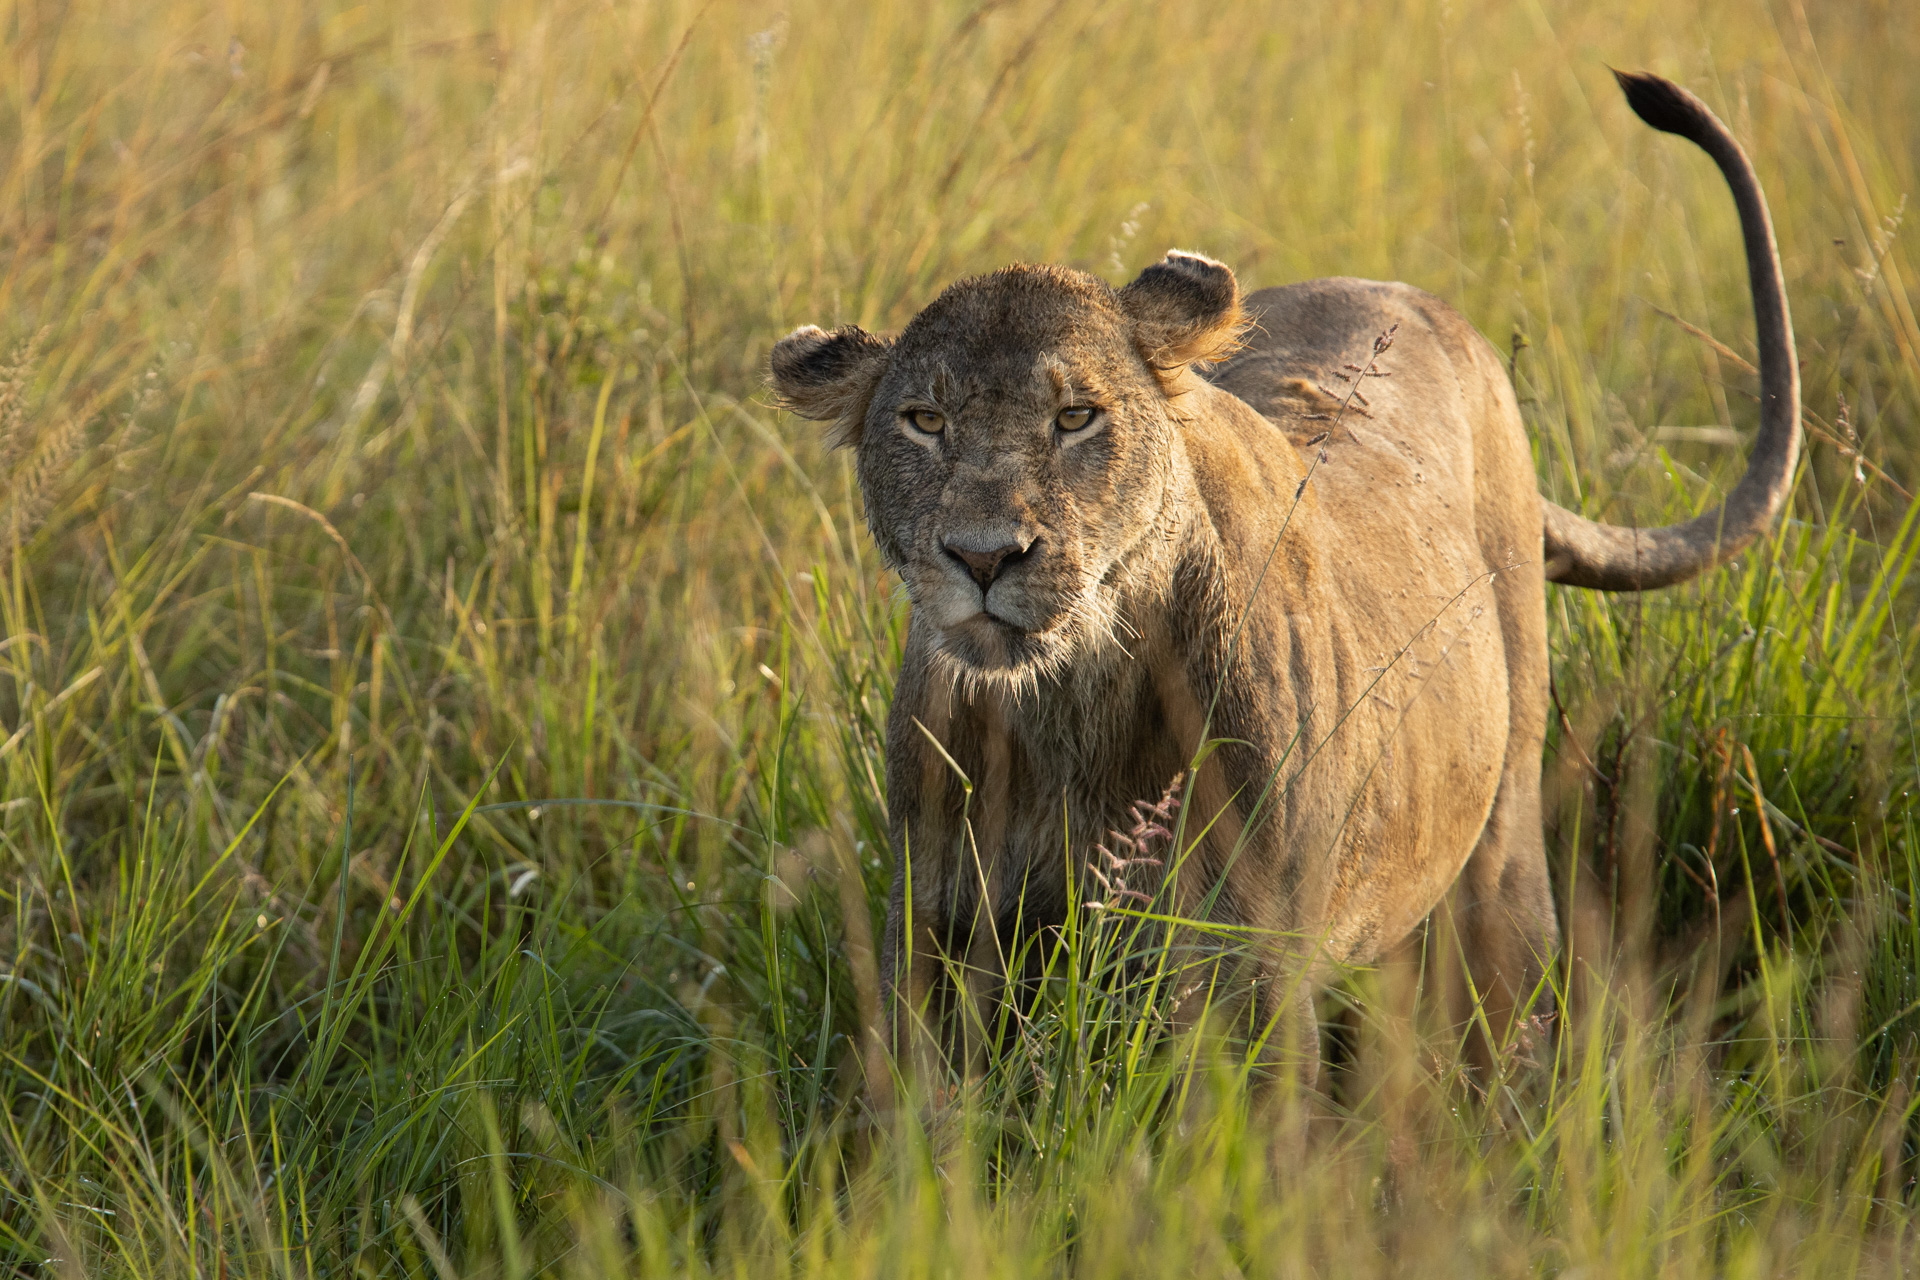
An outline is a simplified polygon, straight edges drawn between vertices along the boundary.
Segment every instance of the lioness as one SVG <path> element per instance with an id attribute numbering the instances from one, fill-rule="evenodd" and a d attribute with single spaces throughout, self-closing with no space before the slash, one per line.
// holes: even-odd
<path id="1" fill-rule="evenodd" d="M 1254 1034 L 1279 1026 L 1310 1045 L 1312 985 L 1338 964 L 1370 961 L 1408 938 L 1444 901 L 1493 1029 L 1534 996 L 1558 937 L 1541 832 L 1540 783 L 1549 676 L 1544 582 L 1631 591 L 1673 584 L 1728 559 L 1770 525 L 1787 493 L 1798 450 L 1799 386 L 1784 289 L 1767 207 L 1751 165 L 1726 127 L 1695 96 L 1656 76 L 1616 74 L 1633 110 L 1649 125 L 1694 141 L 1720 165 L 1741 216 L 1757 328 L 1762 390 L 1758 442 L 1747 472 L 1720 509 L 1678 526 L 1640 530 L 1592 523 L 1541 498 L 1512 385 L 1494 349 L 1446 303 L 1407 285 L 1330 278 L 1240 295 L 1230 269 L 1201 256 L 1174 251 L 1120 290 L 1077 270 L 1024 264 L 952 285 L 892 340 L 853 327 L 796 329 L 770 355 L 778 398 L 854 449 L 871 533 L 914 605 L 886 740 L 888 801 L 896 864 L 882 958 L 899 1045 L 939 989 L 944 956 L 963 963 L 979 996 L 991 996 L 1017 933 L 1060 922 L 1097 839 L 1194 763 L 1184 826 L 1193 846 L 1162 884 L 1171 908 L 1259 936 L 1249 983 Z"/>

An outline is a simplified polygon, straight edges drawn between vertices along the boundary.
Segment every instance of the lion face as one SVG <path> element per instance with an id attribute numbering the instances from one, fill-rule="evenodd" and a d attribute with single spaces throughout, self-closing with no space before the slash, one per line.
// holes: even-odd
<path id="1" fill-rule="evenodd" d="M 1129 319 L 1104 284 L 1058 272 L 1016 269 L 951 288 L 902 332 L 866 409 L 856 449 L 869 522 L 887 562 L 899 572 L 944 655 L 964 673 L 1019 677 L 1056 668 L 1084 644 L 1110 638 L 1114 621 L 1106 575 L 1155 521 L 1170 468 L 1166 399 L 1132 344 Z"/>
<path id="2" fill-rule="evenodd" d="M 891 343 L 854 329 L 797 331 L 776 347 L 772 362 L 777 391 L 796 412 L 837 422 L 839 441 L 853 444 L 870 527 L 887 563 L 902 576 L 919 617 L 929 624 L 939 662 L 961 679 L 1026 686 L 1061 669 L 1078 653 L 1119 639 L 1117 571 L 1161 526 L 1173 470 L 1173 401 L 1188 363 L 1214 355 L 1231 342 L 1238 326 L 1237 290 L 1226 267 L 1188 255 L 1171 255 L 1118 293 L 1090 275 L 1049 267 L 1015 267 L 949 287 Z"/>

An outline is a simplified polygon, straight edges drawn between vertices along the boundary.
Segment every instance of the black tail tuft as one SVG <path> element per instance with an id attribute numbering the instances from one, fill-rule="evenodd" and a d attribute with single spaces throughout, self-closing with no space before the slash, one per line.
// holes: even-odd
<path id="1" fill-rule="evenodd" d="M 1712 118 L 1706 107 L 1692 94 L 1669 81 L 1654 75 L 1613 70 L 1614 75 L 1634 112 L 1647 124 L 1656 129 L 1679 135 L 1699 144 L 1704 125 Z"/>

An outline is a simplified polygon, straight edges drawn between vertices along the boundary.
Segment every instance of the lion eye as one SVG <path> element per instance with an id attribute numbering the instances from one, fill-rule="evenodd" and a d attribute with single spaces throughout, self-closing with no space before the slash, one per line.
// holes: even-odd
<path id="1" fill-rule="evenodd" d="M 910 411 L 905 415 L 914 428 L 926 434 L 937 434 L 944 430 L 945 422 L 944 417 L 937 412 L 926 409 L 916 409 Z"/>
<path id="2" fill-rule="evenodd" d="M 1096 410 L 1091 407 L 1082 406 L 1068 408 L 1061 411 L 1056 418 L 1056 425 L 1060 430 L 1070 432 L 1082 430 L 1093 420 Z"/>

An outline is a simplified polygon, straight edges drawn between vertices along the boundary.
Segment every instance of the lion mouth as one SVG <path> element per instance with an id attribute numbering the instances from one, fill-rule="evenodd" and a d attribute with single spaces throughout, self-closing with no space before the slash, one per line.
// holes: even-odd
<path id="1" fill-rule="evenodd" d="M 1030 685 L 1038 676 L 1057 667 L 1062 655 L 1061 637 L 1057 629 L 1036 630 L 1011 621 L 984 608 L 959 623 L 942 629 L 938 650 L 943 663 L 957 675 L 969 680 L 982 679 L 993 682 L 1010 680 L 1019 685 Z"/>
<path id="2" fill-rule="evenodd" d="M 955 625 L 944 628 L 950 643 L 957 641 L 974 646 L 998 647 L 1012 644 L 1035 635 L 1033 631 L 987 609 L 983 608 Z"/>
<path id="3" fill-rule="evenodd" d="M 917 613 L 931 626 L 934 651 L 946 672 L 966 682 L 1011 683 L 1027 687 L 1044 674 L 1058 669 L 1073 647 L 1072 622 L 1077 612 L 1049 594 L 1028 587 L 1010 594 L 997 585 L 992 592 L 982 592 L 971 581 L 963 585 L 946 573 L 920 580 L 921 591 L 912 592 Z"/>
<path id="4" fill-rule="evenodd" d="M 973 620 L 983 619 L 990 625 L 1000 630 L 1014 635 L 1027 636 L 1038 634 L 1031 628 L 995 613 L 991 610 L 983 607 Z"/>

